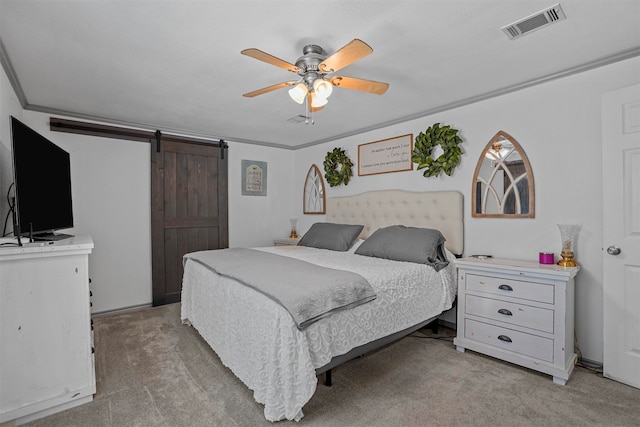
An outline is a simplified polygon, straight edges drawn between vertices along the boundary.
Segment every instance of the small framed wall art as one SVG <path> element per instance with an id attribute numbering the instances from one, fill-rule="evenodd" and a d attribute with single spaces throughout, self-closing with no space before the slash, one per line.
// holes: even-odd
<path id="1" fill-rule="evenodd" d="M 358 145 L 358 175 L 360 176 L 413 170 L 413 163 L 411 157 L 413 146 L 413 134 L 409 134 L 391 138 Z"/>
<path id="2" fill-rule="evenodd" d="M 259 196 L 267 196 L 267 163 L 262 161 L 242 160 L 242 195 Z"/>

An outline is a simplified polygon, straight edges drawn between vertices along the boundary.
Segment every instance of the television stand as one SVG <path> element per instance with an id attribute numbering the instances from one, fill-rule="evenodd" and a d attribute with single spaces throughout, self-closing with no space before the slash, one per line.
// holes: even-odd
<path id="1" fill-rule="evenodd" d="M 59 233 L 55 233 L 51 232 L 52 233 L 43 233 L 36 235 L 35 235 L 30 238 L 34 241 L 56 241 L 65 239 L 73 237 L 73 235 Z"/>
<path id="2" fill-rule="evenodd" d="M 0 250 L 0 361 L 1 396 L 0 401 L 0 425 L 20 425 L 92 400 L 96 391 L 95 370 L 94 338 L 91 329 L 89 274 L 88 260 L 94 246 L 91 236 L 76 235 L 73 240 L 52 245 L 31 246 L 27 249 L 16 247 L 5 247 Z"/>

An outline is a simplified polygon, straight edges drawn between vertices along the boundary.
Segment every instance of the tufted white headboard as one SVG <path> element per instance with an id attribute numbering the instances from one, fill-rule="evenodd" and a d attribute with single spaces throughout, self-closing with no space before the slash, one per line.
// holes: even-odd
<path id="1" fill-rule="evenodd" d="M 363 224 L 364 228 L 360 237 L 365 238 L 379 228 L 399 224 L 409 226 L 438 229 L 446 238 L 445 247 L 455 254 L 462 255 L 464 247 L 463 224 L 463 195 L 456 191 L 416 192 L 398 190 L 382 190 L 362 193 L 354 196 L 336 197 L 327 198 L 327 222 L 346 224 Z"/>

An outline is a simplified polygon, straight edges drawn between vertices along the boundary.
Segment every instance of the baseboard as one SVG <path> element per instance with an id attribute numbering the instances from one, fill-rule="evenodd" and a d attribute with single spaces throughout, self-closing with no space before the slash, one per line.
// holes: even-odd
<path id="1" fill-rule="evenodd" d="M 148 308 L 152 308 L 152 303 L 147 303 L 149 304 L 144 304 L 131 306 L 110 310 L 101 311 L 101 312 L 92 313 L 90 317 L 101 317 L 108 316 L 130 312 Z"/>
<path id="2" fill-rule="evenodd" d="M 603 368 L 603 363 L 601 362 L 594 361 L 587 359 L 583 358 L 579 358 L 579 363 L 589 368 L 602 370 Z"/>

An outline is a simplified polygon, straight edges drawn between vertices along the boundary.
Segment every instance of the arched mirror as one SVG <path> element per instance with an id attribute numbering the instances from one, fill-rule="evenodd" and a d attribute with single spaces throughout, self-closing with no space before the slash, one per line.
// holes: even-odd
<path id="1" fill-rule="evenodd" d="M 534 183 L 532 170 L 525 152 L 515 139 L 503 131 L 499 131 L 485 147 L 475 169 L 472 192 L 472 217 L 481 217 L 534 218 Z"/>
<path id="2" fill-rule="evenodd" d="M 325 201 L 325 191 L 324 182 L 320 171 L 314 163 L 310 168 L 305 179 L 303 199 L 303 214 L 326 214 Z"/>

